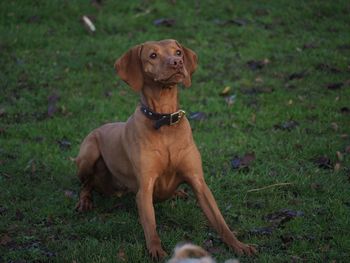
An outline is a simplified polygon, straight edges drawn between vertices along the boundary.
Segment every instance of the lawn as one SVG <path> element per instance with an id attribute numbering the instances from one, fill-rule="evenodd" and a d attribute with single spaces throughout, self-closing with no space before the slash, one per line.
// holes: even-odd
<path id="1" fill-rule="evenodd" d="M 81 214 L 74 211 L 80 187 L 72 157 L 77 155 L 81 141 L 91 130 L 107 122 L 124 121 L 132 114 L 138 102 L 138 95 L 117 77 L 113 67 L 115 60 L 132 46 L 150 40 L 173 38 L 198 53 L 199 67 L 193 77 L 191 89 L 181 89 L 180 100 L 182 108 L 188 112 L 196 143 L 201 152 L 205 177 L 227 222 L 243 242 L 256 244 L 259 254 L 255 257 L 238 256 L 241 262 L 347 262 L 350 258 L 350 4 L 346 1 L 164 1 L 8 1 L 0 1 L 0 258 L 0 262 L 150 262 L 133 195 L 111 198 L 95 195 L 95 210 Z M 178 242 L 189 241 L 204 247 L 220 262 L 235 257 L 205 220 L 190 189 L 185 186 L 190 195 L 188 200 L 175 199 L 155 204 L 158 232 L 169 255 Z M 89 16 L 96 28 L 96 32 L 90 32 L 81 20 L 84 15 Z"/>

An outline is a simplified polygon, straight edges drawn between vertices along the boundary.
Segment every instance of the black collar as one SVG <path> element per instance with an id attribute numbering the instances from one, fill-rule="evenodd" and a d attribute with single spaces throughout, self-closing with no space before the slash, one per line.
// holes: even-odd
<path id="1" fill-rule="evenodd" d="M 154 127 L 155 129 L 159 129 L 162 125 L 167 125 L 171 126 L 178 123 L 185 115 L 185 111 L 181 110 L 179 110 L 176 112 L 168 114 L 154 112 L 146 106 L 142 104 L 140 109 L 143 114 L 148 118 L 152 120 L 155 120 Z"/>

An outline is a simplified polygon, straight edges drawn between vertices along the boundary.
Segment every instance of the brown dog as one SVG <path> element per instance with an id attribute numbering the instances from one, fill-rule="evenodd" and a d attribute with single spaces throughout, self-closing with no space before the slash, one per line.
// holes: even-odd
<path id="1" fill-rule="evenodd" d="M 179 110 L 177 84 L 182 83 L 188 88 L 191 84 L 191 76 L 197 65 L 197 56 L 193 51 L 182 46 L 176 40 L 165 40 L 157 42 L 147 42 L 131 49 L 115 62 L 115 67 L 118 75 L 136 91 L 141 91 L 141 102 L 127 122 L 110 123 L 94 130 L 83 141 L 76 161 L 78 168 L 78 176 L 83 184 L 77 206 L 78 211 L 88 210 L 92 208 L 92 189 L 109 195 L 119 192 L 131 191 L 135 193 L 139 216 L 144 232 L 148 250 L 153 258 L 161 258 L 166 255 L 156 230 L 155 214 L 153 204 L 153 200 L 164 200 L 172 197 L 181 183 L 188 183 L 192 188 L 205 215 L 227 245 L 239 254 L 245 253 L 249 255 L 256 253 L 255 248 L 240 242 L 230 230 L 220 212 L 215 200 L 204 179 L 201 158 L 193 139 L 190 125 L 183 111 Z"/>

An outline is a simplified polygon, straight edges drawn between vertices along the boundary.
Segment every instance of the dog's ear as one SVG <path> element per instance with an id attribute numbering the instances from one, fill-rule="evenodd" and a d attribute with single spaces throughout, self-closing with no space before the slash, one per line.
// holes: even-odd
<path id="1" fill-rule="evenodd" d="M 115 69 L 120 78 L 124 81 L 136 91 L 140 91 L 143 86 L 143 74 L 140 55 L 141 53 L 142 45 L 139 45 L 132 48 L 120 57 L 115 63 Z"/>
<path id="2" fill-rule="evenodd" d="M 184 54 L 184 63 L 187 73 L 183 82 L 184 86 L 188 88 L 189 87 L 191 86 L 191 79 L 192 75 L 196 69 L 197 67 L 197 56 L 195 52 L 190 49 L 185 47 L 178 44 L 178 45 L 182 47 Z"/>

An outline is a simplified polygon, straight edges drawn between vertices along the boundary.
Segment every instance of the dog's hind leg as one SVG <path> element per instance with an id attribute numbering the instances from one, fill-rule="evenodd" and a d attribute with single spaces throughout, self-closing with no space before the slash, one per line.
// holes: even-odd
<path id="1" fill-rule="evenodd" d="M 81 182 L 82 186 L 79 197 L 79 200 L 76 206 L 76 210 L 80 212 L 89 210 L 93 208 L 92 199 L 92 194 L 94 178 L 95 169 L 94 169 L 96 162 L 99 158 L 101 154 L 98 145 L 98 143 L 95 132 L 92 132 L 85 138 L 80 148 L 79 154 L 75 161 L 77 165 L 78 169 L 77 175 Z"/>

